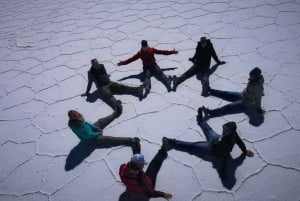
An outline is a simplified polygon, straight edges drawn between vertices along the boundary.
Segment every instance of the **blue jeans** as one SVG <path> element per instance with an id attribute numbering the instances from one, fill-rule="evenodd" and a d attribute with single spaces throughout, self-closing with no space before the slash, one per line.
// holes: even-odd
<path id="1" fill-rule="evenodd" d="M 232 102 L 219 108 L 209 110 L 209 114 L 213 116 L 218 116 L 235 112 L 239 110 L 242 110 L 247 108 L 243 102 L 242 97 L 242 93 L 238 92 L 226 91 L 224 91 L 212 89 L 210 91 L 210 95 L 220 98 L 227 101 Z"/>
<path id="2" fill-rule="evenodd" d="M 197 155 L 201 157 L 209 155 L 213 154 L 212 153 L 212 148 L 213 142 L 219 138 L 219 134 L 218 134 L 208 125 L 206 121 L 201 121 L 203 122 L 199 122 L 199 124 L 206 137 L 207 141 L 193 142 L 189 142 L 177 140 L 175 142 L 173 148 L 177 150 L 187 152 L 191 154 Z"/>

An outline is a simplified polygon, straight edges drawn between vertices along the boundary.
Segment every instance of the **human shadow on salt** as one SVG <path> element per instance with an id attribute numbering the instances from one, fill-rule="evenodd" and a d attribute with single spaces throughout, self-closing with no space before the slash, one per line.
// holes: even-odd
<path id="1" fill-rule="evenodd" d="M 219 177 L 224 187 L 230 190 L 234 187 L 236 183 L 236 179 L 235 174 L 237 167 L 238 167 L 242 164 L 246 157 L 245 154 L 242 153 L 239 157 L 233 159 L 230 153 L 230 157 L 227 159 L 226 164 L 226 169 L 224 175 L 225 176 Z M 194 155 L 204 160 L 212 163 L 212 167 L 219 173 L 221 168 L 221 159 L 217 157 L 210 155 L 203 155 L 199 153 L 188 152 L 192 155 Z M 202 171 L 203 175 L 205 175 L 205 170 Z"/>
<path id="2" fill-rule="evenodd" d="M 94 92 L 87 94 L 86 99 L 87 102 L 93 103 L 97 101 L 99 99 L 101 100 L 114 110 L 115 109 L 114 106 L 109 103 L 106 99 L 102 97 L 98 90 L 95 90 Z"/>
<path id="3" fill-rule="evenodd" d="M 118 201 L 148 201 L 151 199 L 149 198 L 144 197 L 146 196 L 140 195 L 135 194 L 128 192 L 126 189 L 120 196 Z"/>
<path id="4" fill-rule="evenodd" d="M 264 123 L 264 114 L 260 113 L 255 110 L 251 108 L 247 108 L 245 109 L 240 109 L 228 112 L 218 115 L 210 115 L 209 118 L 212 118 L 219 117 L 232 114 L 236 114 L 243 113 L 247 115 L 249 119 L 249 124 L 254 125 L 252 126 L 258 127 L 262 124 Z"/>
<path id="5" fill-rule="evenodd" d="M 65 169 L 67 171 L 69 171 L 73 169 L 86 159 L 86 158 L 90 156 L 92 152 L 96 149 L 109 148 L 116 146 L 117 145 L 107 144 L 109 143 L 105 144 L 97 145 L 80 142 L 70 151 L 70 152 L 66 160 Z"/>
<path id="6" fill-rule="evenodd" d="M 144 78 L 144 74 L 142 71 L 141 73 L 127 76 L 128 77 L 124 77 L 118 80 L 119 81 L 123 81 L 129 79 L 138 79 L 142 82 L 144 81 L 145 77 Z M 165 71 L 174 70 L 178 68 L 176 67 L 172 67 L 174 68 L 162 68 L 161 71 Z M 152 77 L 152 74 L 151 75 Z"/>

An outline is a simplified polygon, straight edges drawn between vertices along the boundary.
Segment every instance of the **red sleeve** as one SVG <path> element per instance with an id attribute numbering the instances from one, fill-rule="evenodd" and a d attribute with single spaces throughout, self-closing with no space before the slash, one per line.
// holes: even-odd
<path id="1" fill-rule="evenodd" d="M 170 51 L 166 50 L 160 50 L 153 48 L 155 54 L 169 55 L 174 54 L 175 54 L 175 51 L 174 50 Z"/>
<path id="2" fill-rule="evenodd" d="M 126 65 L 134 61 L 135 61 L 140 58 L 140 51 L 138 51 L 134 56 L 126 60 L 120 62 L 122 66 L 123 65 Z"/>

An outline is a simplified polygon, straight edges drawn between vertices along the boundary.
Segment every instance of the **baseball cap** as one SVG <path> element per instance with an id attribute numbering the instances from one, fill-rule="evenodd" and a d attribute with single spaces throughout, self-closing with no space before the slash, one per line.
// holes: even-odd
<path id="1" fill-rule="evenodd" d="M 145 161 L 144 156 L 143 154 L 134 154 L 131 159 L 131 162 L 137 164 L 144 165 L 146 165 L 149 164 Z"/>

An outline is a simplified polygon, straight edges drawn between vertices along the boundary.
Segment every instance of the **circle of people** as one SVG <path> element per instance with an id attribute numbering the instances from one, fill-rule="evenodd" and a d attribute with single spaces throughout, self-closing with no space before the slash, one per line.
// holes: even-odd
<path id="1" fill-rule="evenodd" d="M 118 62 L 118 66 L 126 65 L 141 58 L 143 65 L 142 79 L 143 85 L 135 87 L 128 86 L 112 81 L 103 64 L 99 63 L 97 59 L 91 59 L 91 67 L 88 72 L 88 82 L 86 90 L 81 96 L 88 96 L 94 82 L 102 100 L 114 109 L 112 114 L 98 120 L 94 123 L 87 122 L 79 112 L 74 110 L 68 111 L 69 120 L 68 124 L 71 129 L 78 137 L 82 142 L 99 145 L 122 146 L 120 145 L 132 147 L 133 155 L 129 162 L 121 165 L 119 171 L 120 178 L 126 187 L 126 197 L 129 201 L 131 197 L 139 197 L 139 200 L 148 199 L 158 197 L 162 197 L 168 200 L 172 198 L 172 194 L 165 192 L 155 190 L 156 177 L 163 162 L 167 157 L 167 152 L 172 149 L 185 152 L 199 156 L 211 156 L 219 159 L 221 165 L 217 170 L 220 178 L 226 178 L 226 168 L 229 157 L 234 145 L 237 144 L 245 156 L 251 157 L 255 154 L 247 149 L 237 132 L 237 126 L 235 122 L 228 122 L 222 125 L 223 130 L 221 134 L 216 133 L 206 121 L 210 118 L 225 115 L 237 111 L 243 111 L 249 108 L 263 115 L 264 111 L 261 107 L 261 99 L 264 94 L 264 90 L 263 86 L 264 80 L 261 69 L 256 67 L 250 71 L 247 86 L 242 92 L 224 91 L 216 89 L 212 89 L 209 84 L 211 57 L 215 60 L 216 66 L 225 64 L 225 61 L 220 61 L 218 57 L 211 41 L 205 37 L 201 37 L 197 45 L 195 53 L 193 57 L 188 59 L 194 64 L 189 69 L 180 76 L 166 76 L 156 62 L 154 54 L 169 55 L 179 53 L 175 49 L 171 50 L 160 50 L 149 46 L 146 40 L 141 40 L 141 48 L 135 55 L 128 59 Z M 114 94 L 129 94 L 137 97 L 141 102 L 150 93 L 151 87 L 150 77 L 153 76 L 164 84 L 169 92 L 175 91 L 180 84 L 195 75 L 200 78 L 202 86 L 202 97 L 214 96 L 230 102 L 230 103 L 218 108 L 213 109 L 209 109 L 203 106 L 198 108 L 197 122 L 206 137 L 207 141 L 193 142 L 184 141 L 163 137 L 161 146 L 157 153 L 148 166 L 145 172 L 143 166 L 147 164 L 141 151 L 140 140 L 138 137 L 123 137 L 107 136 L 103 135 L 103 129 L 111 122 L 122 114 L 122 102 L 114 97 Z"/>

